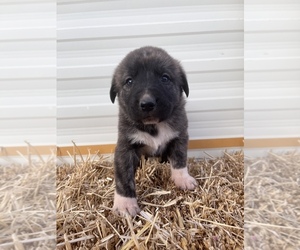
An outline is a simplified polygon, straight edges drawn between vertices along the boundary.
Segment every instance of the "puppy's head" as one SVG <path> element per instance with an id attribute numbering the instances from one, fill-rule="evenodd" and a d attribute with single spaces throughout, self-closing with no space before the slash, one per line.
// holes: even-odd
<path id="1" fill-rule="evenodd" d="M 117 95 L 120 107 L 126 114 L 128 118 L 135 122 L 146 124 L 154 124 L 168 119 L 175 109 L 183 106 L 182 97 L 184 91 L 187 97 L 189 93 L 189 89 L 185 73 L 178 61 L 174 59 L 162 49 L 154 47 L 143 47 L 129 53 L 121 62 L 116 69 L 113 76 L 110 92 L 111 101 L 114 102 Z"/>

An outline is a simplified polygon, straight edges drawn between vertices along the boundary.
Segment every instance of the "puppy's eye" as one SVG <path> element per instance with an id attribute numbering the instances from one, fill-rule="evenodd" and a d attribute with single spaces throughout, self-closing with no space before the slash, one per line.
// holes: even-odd
<path id="1" fill-rule="evenodd" d="M 133 82 L 132 77 L 131 79 L 130 77 L 125 80 L 125 85 L 129 86 L 132 85 Z"/>
<path id="2" fill-rule="evenodd" d="M 169 82 L 170 80 L 170 76 L 167 74 L 163 74 L 161 78 L 161 81 L 165 83 Z"/>

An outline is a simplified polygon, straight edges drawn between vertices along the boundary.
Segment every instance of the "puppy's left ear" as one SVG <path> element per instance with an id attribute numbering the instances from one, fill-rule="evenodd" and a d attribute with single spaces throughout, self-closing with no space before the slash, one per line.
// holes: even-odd
<path id="1" fill-rule="evenodd" d="M 189 88 L 187 78 L 185 73 L 183 69 L 181 68 L 180 76 L 181 80 L 181 83 L 180 84 L 182 89 L 185 93 L 188 98 L 189 92 Z"/>
<path id="2" fill-rule="evenodd" d="M 117 95 L 116 82 L 115 75 L 112 80 L 112 84 L 110 90 L 110 98 L 112 102 L 113 104 Z"/>

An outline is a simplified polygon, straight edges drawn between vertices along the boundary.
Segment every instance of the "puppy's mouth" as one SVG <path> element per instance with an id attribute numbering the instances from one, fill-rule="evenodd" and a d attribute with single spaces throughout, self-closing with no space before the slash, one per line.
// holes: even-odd
<path id="1" fill-rule="evenodd" d="M 142 120 L 142 121 L 144 125 L 156 124 L 159 123 L 159 119 L 154 117 L 147 117 Z"/>

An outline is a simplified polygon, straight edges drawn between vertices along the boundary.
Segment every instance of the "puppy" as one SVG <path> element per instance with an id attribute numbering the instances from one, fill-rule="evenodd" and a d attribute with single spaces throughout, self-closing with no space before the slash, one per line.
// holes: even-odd
<path id="1" fill-rule="evenodd" d="M 184 91 L 187 97 L 189 93 L 188 84 L 185 73 L 179 62 L 171 57 L 167 52 L 162 49 L 148 46 L 140 48 L 133 51 L 128 54 L 117 67 L 113 75 L 110 96 L 112 103 L 118 96 L 119 109 L 118 140 L 114 157 L 114 162 L 116 189 L 115 192 L 113 210 L 119 214 L 123 215 L 127 214 L 134 216 L 141 211 L 137 203 L 135 187 L 135 173 L 139 165 L 141 156 L 152 157 L 161 157 L 162 161 L 169 161 L 171 166 L 171 177 L 177 187 L 184 189 L 194 189 L 197 185 L 196 180 L 189 175 L 187 167 L 188 123 L 185 108 L 185 100 L 183 96 Z"/>

